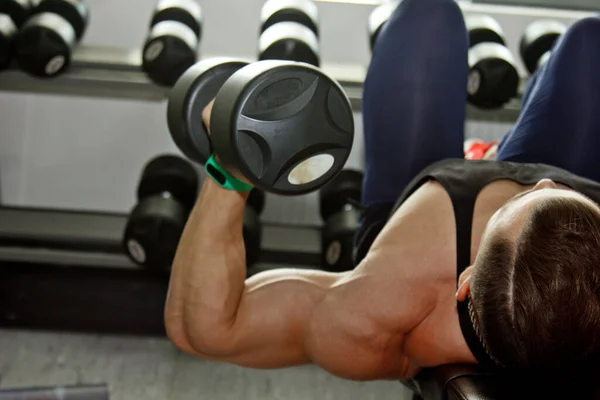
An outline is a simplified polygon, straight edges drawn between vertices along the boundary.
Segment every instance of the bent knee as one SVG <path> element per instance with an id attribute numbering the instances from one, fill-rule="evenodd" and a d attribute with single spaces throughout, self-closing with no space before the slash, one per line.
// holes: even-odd
<path id="1" fill-rule="evenodd" d="M 399 3 L 391 19 L 392 20 L 397 19 L 393 17 L 403 16 L 406 19 L 405 24 L 409 21 L 416 26 L 429 29 L 433 26 L 438 29 L 445 26 L 455 26 L 458 22 L 465 32 L 462 10 L 455 0 L 404 0 Z"/>
<path id="2" fill-rule="evenodd" d="M 583 18 L 577 21 L 570 26 L 565 33 L 560 44 L 562 47 L 579 49 L 589 51 L 597 48 L 596 54 L 600 54 L 600 28 L 600 17 L 594 17 L 589 17 Z"/>

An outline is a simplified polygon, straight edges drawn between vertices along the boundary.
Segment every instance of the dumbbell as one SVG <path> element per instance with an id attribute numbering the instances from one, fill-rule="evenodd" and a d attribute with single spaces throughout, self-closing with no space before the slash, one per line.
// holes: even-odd
<path id="1" fill-rule="evenodd" d="M 394 10 L 396 9 L 400 1 L 389 1 L 391 2 L 384 3 L 375 8 L 371 13 L 368 20 L 368 34 L 370 46 L 371 51 L 373 51 L 376 41 L 384 25 L 389 19 Z"/>
<path id="2" fill-rule="evenodd" d="M 479 108 L 486 109 L 500 108 L 517 95 L 520 79 L 514 58 L 511 52 L 506 46 L 506 41 L 502 28 L 494 18 L 484 15 L 472 15 L 464 17 L 469 36 L 470 46 L 468 55 L 469 73 L 467 91 L 469 103 Z"/>
<path id="3" fill-rule="evenodd" d="M 285 195 L 298 195 L 316 190 L 336 175 L 346 162 L 351 150 L 354 136 L 354 120 L 349 100 L 338 83 L 316 67 L 307 64 L 289 61 L 269 60 L 248 63 L 242 60 L 216 58 L 201 61 L 184 73 L 170 92 L 167 110 L 169 131 L 175 143 L 185 156 L 203 165 L 214 152 L 218 157 L 220 166 L 231 173 L 240 173 L 255 187 L 264 191 Z M 214 99 L 210 120 L 210 140 L 202 120 L 202 111 Z M 207 172 L 218 181 L 224 178 L 212 169 L 208 165 Z"/>
<path id="4" fill-rule="evenodd" d="M 260 60 L 277 59 L 304 62 L 318 67 L 320 62 L 319 39 L 319 33 L 318 29 L 319 21 L 318 10 L 312 0 L 267 0 L 262 7 L 261 16 L 261 27 L 258 48 Z"/>
<path id="5" fill-rule="evenodd" d="M 560 22 L 551 20 L 538 20 L 528 25 L 521 38 L 520 45 L 520 56 L 530 74 L 536 73 L 534 72 L 546 63 L 550 56 L 551 51 L 559 37 L 566 32 L 567 26 Z"/>
<path id="6" fill-rule="evenodd" d="M 151 20 L 149 33 L 145 41 L 142 54 L 142 68 L 151 80 L 160 85 L 167 86 L 172 86 L 183 73 L 197 61 L 198 51 L 202 29 L 202 12 L 199 4 L 193 0 L 160 0 L 157 5 Z"/>
<path id="7" fill-rule="evenodd" d="M 358 206 L 361 200 L 363 174 L 359 171 L 350 169 L 344 169 L 330 182 L 321 188 L 319 192 L 320 211 L 324 224 L 322 231 L 322 265 L 325 270 L 333 272 L 341 272 L 350 270 L 354 268 L 353 248 L 355 232 L 358 228 L 360 213 Z"/>
<path id="8" fill-rule="evenodd" d="M 133 262 L 151 270 L 162 272 L 169 272 L 182 233 L 197 196 L 199 179 L 196 170 L 189 162 L 178 156 L 166 154 L 155 157 L 144 166 L 138 186 L 137 193 L 138 202 L 129 215 L 125 229 L 123 243 L 126 252 Z"/>
<path id="9" fill-rule="evenodd" d="M 254 188 L 250 193 L 247 200 L 243 218 L 243 235 L 245 247 L 246 258 L 246 262 L 248 266 L 255 264 L 259 258 L 261 248 L 262 236 L 262 225 L 259 217 L 264 208 L 265 199 L 265 195 L 263 191 Z"/>
<path id="10" fill-rule="evenodd" d="M 19 29 L 25 21 L 31 9 L 31 5 L 29 0 L 2 0 L 0 3 L 0 71 L 9 67 L 13 57 L 13 41 Z"/>
<path id="11" fill-rule="evenodd" d="M 0 13 L 0 70 L 3 70 L 9 67 L 12 59 L 12 41 L 17 29 L 11 18 L 7 14 Z"/>
<path id="12" fill-rule="evenodd" d="M 58 75 L 67 69 L 70 64 L 74 47 L 82 38 L 89 22 L 89 8 L 86 2 L 82 0 L 41 0 L 31 11 L 31 15 L 26 21 L 15 38 L 15 49 L 17 62 L 20 68 L 31 75 L 39 77 L 52 77 Z"/>

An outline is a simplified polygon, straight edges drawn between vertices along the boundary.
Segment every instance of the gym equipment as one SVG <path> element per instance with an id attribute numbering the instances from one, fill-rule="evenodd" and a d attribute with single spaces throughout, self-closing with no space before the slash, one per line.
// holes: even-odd
<path id="1" fill-rule="evenodd" d="M 567 26 L 560 22 L 551 20 L 539 20 L 532 23 L 527 26 L 521 38 L 520 45 L 520 56 L 530 74 L 532 74 L 543 65 L 546 63 L 550 56 L 552 48 L 561 35 L 566 32 Z"/>
<path id="2" fill-rule="evenodd" d="M 168 126 L 173 139 L 184 155 L 203 165 L 213 152 L 219 157 L 219 164 L 229 172 L 240 172 L 254 186 L 262 190 L 284 195 L 298 195 L 316 190 L 335 176 L 345 164 L 353 144 L 354 132 L 354 121 L 350 103 L 339 84 L 316 67 L 296 62 L 272 60 L 260 61 L 250 64 L 240 60 L 218 58 L 201 61 L 184 73 L 171 90 L 168 105 Z M 213 98 L 215 99 L 210 120 L 211 133 L 210 140 L 202 121 L 202 111 Z"/>
<path id="3" fill-rule="evenodd" d="M 150 29 L 143 48 L 142 57 L 142 68 L 149 78 L 157 84 L 164 86 L 172 86 L 182 74 L 196 62 L 202 29 L 202 12 L 199 4 L 192 0 L 160 0 L 157 5 L 151 18 Z"/>
<path id="4" fill-rule="evenodd" d="M 8 68 L 12 60 L 14 54 L 13 47 L 13 41 L 19 29 L 25 21 L 31 10 L 31 5 L 29 0 L 2 0 L 0 3 L 0 70 Z"/>
<path id="5" fill-rule="evenodd" d="M 31 11 L 31 15 L 25 22 L 15 39 L 15 51 L 18 64 L 21 69 L 34 76 L 41 77 L 52 77 L 60 74 L 69 67 L 73 48 L 82 38 L 89 22 L 89 8 L 85 0 L 41 0 Z"/>
<path id="6" fill-rule="evenodd" d="M 149 161 L 145 166 L 138 185 L 137 194 L 138 202 L 130 213 L 125 229 L 123 242 L 127 255 L 137 264 L 154 271 L 169 272 L 182 233 L 191 210 L 196 200 L 199 179 L 196 171 L 192 165 L 186 160 L 174 155 L 161 155 Z"/>
<path id="7" fill-rule="evenodd" d="M 500 108 L 517 95 L 520 79 L 514 58 L 511 52 L 506 46 L 506 41 L 502 28 L 494 18 L 484 15 L 472 15 L 464 17 L 469 35 L 470 45 L 468 60 L 470 70 L 467 89 L 469 103 L 479 108 L 486 109 Z"/>
<path id="8" fill-rule="evenodd" d="M 330 182 L 321 188 L 319 192 L 320 208 L 321 217 L 325 223 L 322 232 L 322 265 L 325 270 L 333 272 L 342 272 L 354 269 L 354 258 L 353 254 L 354 242 L 354 235 L 358 228 L 360 213 L 359 206 L 361 199 L 363 175 L 360 171 L 349 169 L 344 169 Z"/>
<path id="9" fill-rule="evenodd" d="M 20 28 L 24 23 L 28 17 L 31 11 L 32 5 L 30 0 L 0 0 L 0 14 L 5 14 L 9 16 L 17 28 Z"/>
<path id="10" fill-rule="evenodd" d="M 13 38 L 17 31 L 17 27 L 9 16 L 5 14 L 0 13 L 0 70 L 8 68 L 11 62 L 12 58 L 12 44 Z"/>
<path id="11" fill-rule="evenodd" d="M 368 24 L 368 33 L 371 52 L 373 50 L 377 39 L 382 28 L 398 5 L 401 1 L 392 1 L 380 5 L 374 9 L 371 13 L 369 17 Z"/>
<path id="12" fill-rule="evenodd" d="M 255 264 L 259 258 L 261 248 L 262 236 L 262 226 L 259 217 L 264 208 L 265 198 L 264 191 L 253 189 L 249 195 L 243 217 L 243 235 L 245 247 L 246 258 L 246 262 L 248 266 Z"/>
<path id="13" fill-rule="evenodd" d="M 264 3 L 261 13 L 261 28 L 258 47 L 259 56 L 260 60 L 276 59 L 303 62 L 316 66 L 320 64 L 319 53 L 318 10 L 312 0 L 268 0 Z"/>

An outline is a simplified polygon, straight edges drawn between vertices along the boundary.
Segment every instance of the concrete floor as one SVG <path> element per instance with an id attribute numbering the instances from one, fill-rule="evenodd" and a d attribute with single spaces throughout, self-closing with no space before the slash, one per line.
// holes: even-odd
<path id="1" fill-rule="evenodd" d="M 31 387 L 106 383 L 110 387 L 110 400 L 161 400 L 170 399 L 179 400 L 196 399 L 227 400 L 231 399 L 258 400 L 316 399 L 375 400 L 410 400 L 410 392 L 397 382 L 353 382 L 336 378 L 313 366 L 300 367 L 271 371 L 252 370 L 225 364 L 195 359 L 180 352 L 165 339 L 37 332 L 14 330 L 0 330 L 0 388 Z"/>

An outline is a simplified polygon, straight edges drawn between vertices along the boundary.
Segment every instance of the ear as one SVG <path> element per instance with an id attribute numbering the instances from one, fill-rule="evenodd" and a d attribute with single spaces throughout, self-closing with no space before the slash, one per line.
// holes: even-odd
<path id="1" fill-rule="evenodd" d="M 474 266 L 470 266 L 459 276 L 459 286 L 456 295 L 457 300 L 461 302 L 466 300 L 467 297 L 470 293 L 470 286 L 471 278 Z"/>

